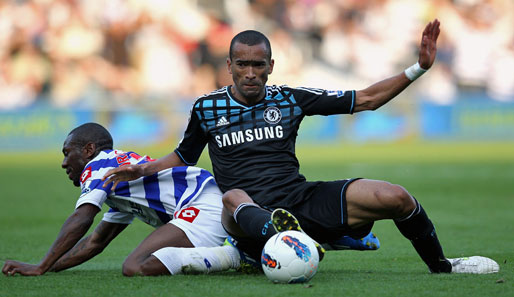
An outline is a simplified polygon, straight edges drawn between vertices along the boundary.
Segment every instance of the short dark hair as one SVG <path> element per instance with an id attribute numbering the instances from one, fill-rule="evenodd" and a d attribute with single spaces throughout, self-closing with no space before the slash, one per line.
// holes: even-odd
<path id="1" fill-rule="evenodd" d="M 233 53 L 233 48 L 235 43 L 237 42 L 251 46 L 260 44 L 264 43 L 268 53 L 268 59 L 271 60 L 272 52 L 270 43 L 267 37 L 263 33 L 253 30 L 247 30 L 237 34 L 232 40 L 230 46 L 229 53 L 229 57 L 232 61 Z"/>
<path id="2" fill-rule="evenodd" d="M 77 145 L 82 147 L 89 143 L 95 143 L 97 152 L 107 149 L 113 149 L 113 140 L 111 135 L 106 128 L 101 125 L 97 123 L 85 123 L 73 129 L 68 135 L 73 135 L 71 142 Z"/>

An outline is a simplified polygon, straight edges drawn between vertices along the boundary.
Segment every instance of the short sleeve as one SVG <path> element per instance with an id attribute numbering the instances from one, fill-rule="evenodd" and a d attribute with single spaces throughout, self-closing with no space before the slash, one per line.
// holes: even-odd
<path id="1" fill-rule="evenodd" d="M 100 179 L 95 179 L 91 178 L 93 179 L 87 181 L 81 186 L 82 190 L 81 194 L 76 204 L 76 209 L 80 206 L 85 203 L 89 203 L 94 205 L 101 209 L 103 204 L 107 198 L 109 189 L 102 188 L 102 183 Z"/>
<path id="2" fill-rule="evenodd" d="M 76 204 L 76 208 L 85 203 L 89 203 L 101 208 L 111 191 L 110 187 L 104 188 L 102 179 L 104 175 L 109 169 L 117 166 L 115 159 L 105 159 L 100 156 L 96 159 L 95 159 L 86 165 L 81 175 L 80 183 L 81 189 L 81 194 Z M 102 151 L 102 156 L 104 156 Z"/>
<path id="3" fill-rule="evenodd" d="M 175 151 L 182 161 L 187 165 L 192 166 L 196 164 L 204 149 L 207 143 L 207 139 L 206 132 L 202 129 L 200 120 L 197 114 L 197 111 L 193 108 L 189 121 L 188 125 L 186 129 L 183 137 Z"/>
<path id="4" fill-rule="evenodd" d="M 292 94 L 300 107 L 306 115 L 323 115 L 346 114 L 352 114 L 354 109 L 355 101 L 355 90 L 347 91 L 330 91 L 321 89 L 305 88 L 292 88 Z"/>

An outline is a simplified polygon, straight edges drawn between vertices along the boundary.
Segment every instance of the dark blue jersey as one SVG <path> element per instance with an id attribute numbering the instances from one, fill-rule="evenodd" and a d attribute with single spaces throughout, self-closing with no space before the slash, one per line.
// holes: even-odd
<path id="1" fill-rule="evenodd" d="M 193 106 L 189 123 L 183 138 L 175 151 L 185 164 L 195 165 L 207 143 L 216 181 L 223 192 L 235 188 L 244 189 L 259 205 L 273 207 L 282 207 L 294 205 L 308 198 L 308 194 L 316 184 L 305 184 L 306 180 L 299 172 L 299 164 L 295 154 L 295 146 L 298 128 L 305 115 L 313 115 L 352 114 L 355 100 L 355 91 L 331 91 L 308 88 L 293 88 L 286 86 L 266 86 L 266 97 L 255 105 L 248 106 L 234 98 L 231 94 L 230 87 L 223 88 L 198 98 Z M 287 198 L 291 193 L 299 191 L 301 188 L 302 194 Z"/>

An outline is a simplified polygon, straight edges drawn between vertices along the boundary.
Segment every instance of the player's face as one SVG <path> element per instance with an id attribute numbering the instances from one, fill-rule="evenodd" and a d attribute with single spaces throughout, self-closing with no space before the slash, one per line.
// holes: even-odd
<path id="1" fill-rule="evenodd" d="M 64 142 L 62 151 L 64 156 L 62 164 L 62 168 L 65 169 L 68 176 L 75 186 L 80 186 L 80 178 L 83 170 L 88 161 L 85 154 L 84 149 L 80 147 L 76 144 L 72 142 L 72 135 L 69 135 Z"/>
<path id="2" fill-rule="evenodd" d="M 273 59 L 268 59 L 268 52 L 264 43 L 251 46 L 237 42 L 233 45 L 232 59 L 227 59 L 228 70 L 232 77 L 234 83 L 233 92 L 234 95 L 237 99 L 246 103 L 254 103 L 265 97 L 265 85 L 268 79 L 268 75 L 272 73 L 274 63 Z"/>

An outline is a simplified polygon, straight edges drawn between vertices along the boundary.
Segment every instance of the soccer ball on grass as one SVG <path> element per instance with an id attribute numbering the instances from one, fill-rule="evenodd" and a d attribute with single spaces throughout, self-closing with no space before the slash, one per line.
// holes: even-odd
<path id="1" fill-rule="evenodd" d="M 261 262 L 264 273 L 270 280 L 276 283 L 300 283 L 308 281 L 314 276 L 317 271 L 319 260 L 318 252 L 312 239 L 307 235 L 298 231 L 285 231 L 276 234 L 269 239 L 265 245 L 261 255 Z"/>

